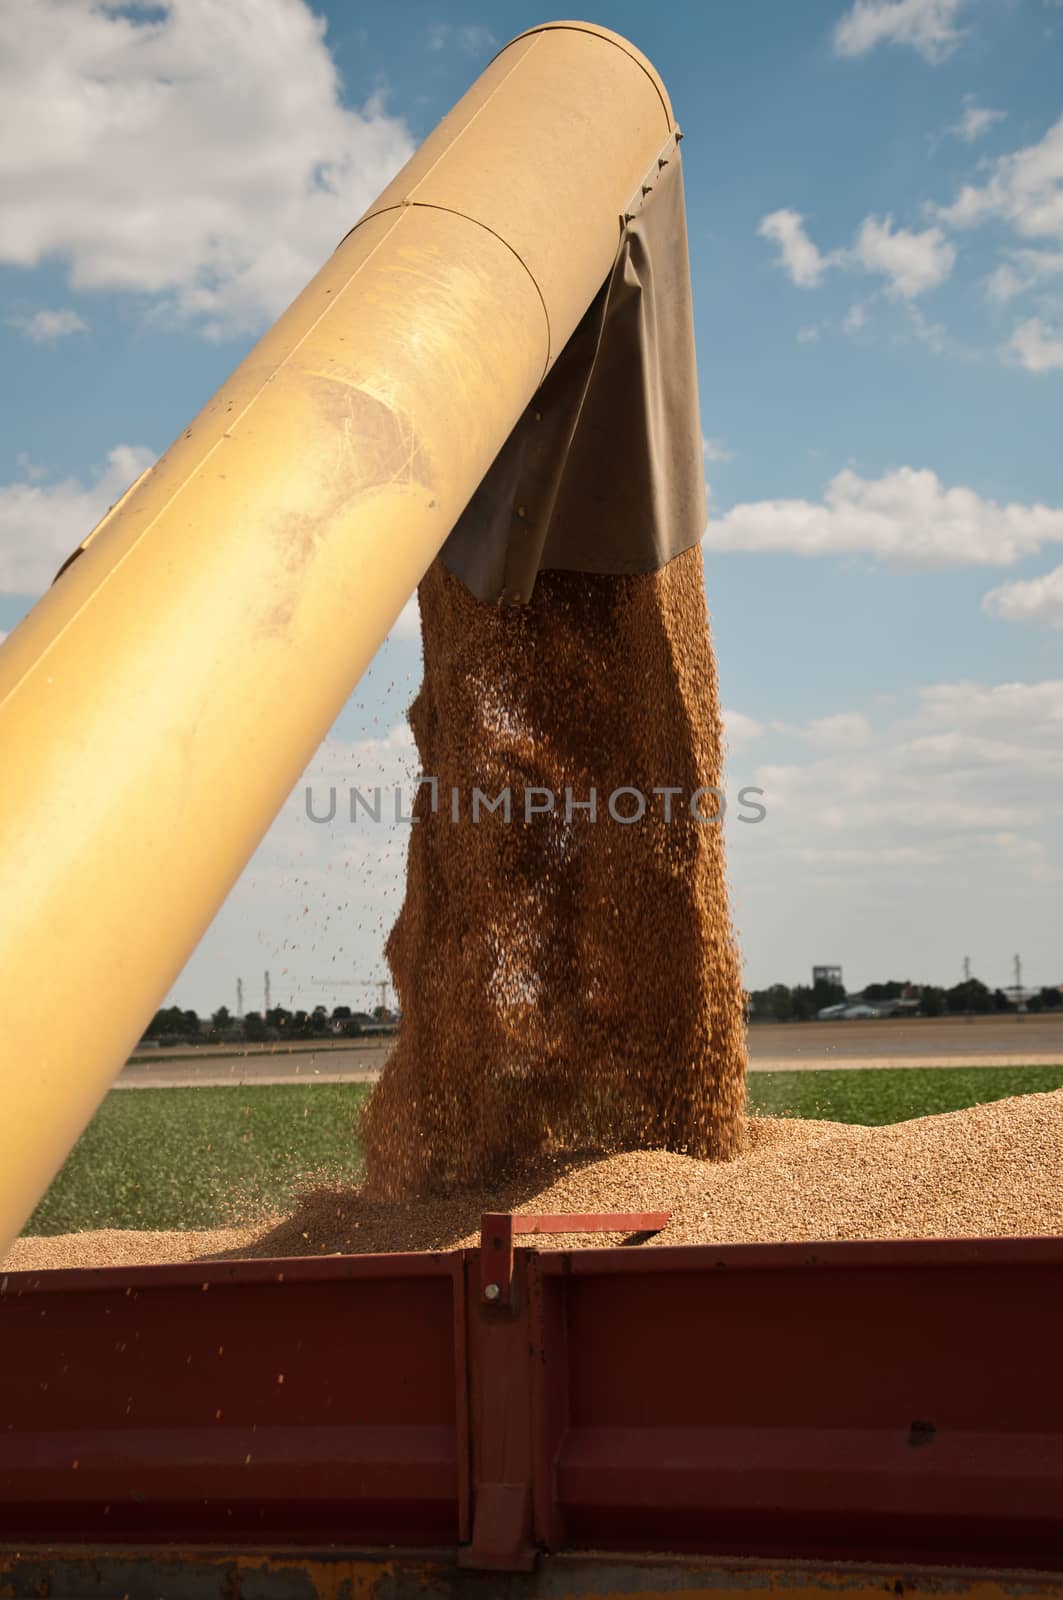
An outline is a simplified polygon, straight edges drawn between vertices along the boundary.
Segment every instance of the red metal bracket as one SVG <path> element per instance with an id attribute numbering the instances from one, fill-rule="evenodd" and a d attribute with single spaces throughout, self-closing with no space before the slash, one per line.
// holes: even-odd
<path id="1" fill-rule="evenodd" d="M 490 1213 L 482 1215 L 479 1289 L 480 1313 L 469 1328 L 475 1354 L 470 1394 L 474 1512 L 471 1541 L 459 1551 L 459 1566 L 506 1571 L 531 1570 L 537 1551 L 535 1501 L 544 1497 L 534 1483 L 535 1463 L 543 1455 L 536 1421 L 538 1394 L 533 1398 L 529 1377 L 544 1361 L 541 1295 L 538 1274 L 529 1270 L 529 1259 L 514 1261 L 515 1234 L 610 1232 L 643 1235 L 661 1230 L 669 1219 L 669 1212 L 583 1215 Z"/>
<path id="2" fill-rule="evenodd" d="M 481 1220 L 481 1297 L 485 1302 L 496 1305 L 509 1305 L 512 1297 L 514 1235 L 519 1233 L 536 1234 L 550 1233 L 579 1234 L 594 1232 L 649 1235 L 661 1231 L 670 1219 L 670 1212 L 644 1212 L 638 1213 L 582 1214 L 538 1214 L 484 1213 Z"/>

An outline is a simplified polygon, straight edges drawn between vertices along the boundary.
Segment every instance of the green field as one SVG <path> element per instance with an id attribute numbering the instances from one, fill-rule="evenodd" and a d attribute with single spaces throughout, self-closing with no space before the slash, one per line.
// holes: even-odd
<path id="1" fill-rule="evenodd" d="M 1012 1067 L 954 1067 L 755 1073 L 749 1076 L 749 1108 L 757 1114 L 776 1116 L 787 1115 L 869 1125 L 884 1125 L 922 1116 L 947 1112 L 1024 1093 L 1047 1092 L 1063 1087 L 1063 1067 L 1020 1066 Z"/>
<path id="2" fill-rule="evenodd" d="M 146 1229 L 208 1228 L 287 1206 L 297 1184 L 318 1172 L 347 1182 L 359 1177 L 362 1162 L 355 1129 L 360 1105 L 370 1090 L 366 1084 L 340 1084 L 117 1090 L 109 1094 L 27 1224 L 26 1233 L 51 1234 L 111 1227 Z"/>
<path id="3" fill-rule="evenodd" d="M 277 1086 L 119 1090 L 109 1095 L 30 1220 L 26 1233 L 51 1234 L 97 1228 L 177 1229 L 211 1227 L 288 1207 L 295 1189 L 314 1175 L 345 1182 L 356 1180 L 362 1166 L 356 1131 L 358 1111 L 370 1087 L 357 1084 L 296 1084 Z M 1063 1087 L 1063 1067 L 895 1069 L 759 1073 L 750 1077 L 750 1110 L 763 1115 L 789 1115 L 868 1124 L 884 1124 L 1028 1092 L 1041 1092 Z"/>

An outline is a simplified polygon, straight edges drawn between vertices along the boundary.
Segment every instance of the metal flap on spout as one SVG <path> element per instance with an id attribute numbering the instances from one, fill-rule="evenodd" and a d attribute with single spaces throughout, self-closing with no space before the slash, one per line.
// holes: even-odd
<path id="1" fill-rule="evenodd" d="M 626 216 L 615 263 L 607 280 L 511 434 L 444 545 L 440 559 L 482 601 L 521 604 L 529 599 L 540 569 L 636 574 L 655 570 L 701 540 L 707 519 L 682 173 L 677 141 L 672 137 L 657 159 Z"/>

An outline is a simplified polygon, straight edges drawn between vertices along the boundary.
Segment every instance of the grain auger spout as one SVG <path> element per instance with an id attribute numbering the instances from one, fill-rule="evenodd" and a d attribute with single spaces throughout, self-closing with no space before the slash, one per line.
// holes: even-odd
<path id="1" fill-rule="evenodd" d="M 446 564 L 478 599 L 525 600 L 540 567 L 644 573 L 698 541 L 704 514 L 677 128 L 662 81 L 637 50 L 606 28 L 558 22 L 526 32 L 504 48 L 199 415 L 107 516 L 0 652 L 0 860 L 5 902 L 0 944 L 6 1062 L 0 1080 L 0 1119 L 17 1130 L 0 1169 L 0 1249 L 13 1237 L 73 1144 L 410 595 L 446 543 Z"/>

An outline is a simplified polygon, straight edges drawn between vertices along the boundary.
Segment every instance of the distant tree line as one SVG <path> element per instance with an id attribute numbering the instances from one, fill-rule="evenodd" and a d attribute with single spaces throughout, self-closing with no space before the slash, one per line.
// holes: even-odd
<path id="1" fill-rule="evenodd" d="M 948 988 L 896 980 L 868 984 L 859 995 L 849 996 L 841 985 L 820 981 L 813 985 L 786 986 L 780 983 L 748 993 L 749 1020 L 782 1022 L 813 1020 L 821 1009 L 846 1003 L 872 1005 L 878 1002 L 897 1000 L 916 1001 L 917 1005 L 907 1007 L 913 1014 L 929 1017 L 948 1015 L 983 1014 L 1013 1010 L 1016 1002 L 1001 989 L 991 989 L 975 977 Z M 1025 1000 L 1027 1011 L 1038 1012 L 1063 1006 L 1063 996 L 1057 988 L 1045 987 Z"/>
<path id="2" fill-rule="evenodd" d="M 813 985 L 788 986 L 781 983 L 747 993 L 747 1009 L 751 1022 L 813 1021 L 821 1010 L 836 1005 L 906 1000 L 910 1013 L 926 1017 L 1004 1012 L 1014 1009 L 1014 999 L 1000 989 L 991 989 L 975 977 L 948 988 L 896 980 L 868 984 L 859 995 L 848 995 L 842 986 L 820 980 Z M 207 1018 L 200 1018 L 196 1011 L 175 1006 L 158 1011 L 142 1037 L 166 1045 L 234 1042 L 259 1043 L 291 1039 L 361 1036 L 366 1030 L 377 1032 L 380 1023 L 396 1023 L 393 1014 L 380 1004 L 370 1012 L 356 1012 L 344 1004 L 329 1009 L 321 1004 L 311 1010 L 274 1007 L 263 1014 L 254 1010 L 237 1019 L 224 1005 Z M 1025 1000 L 1027 1011 L 1038 1012 L 1063 1006 L 1063 992 L 1046 986 Z"/>
<path id="3" fill-rule="evenodd" d="M 333 1036 L 358 1037 L 372 1025 L 396 1021 L 391 1013 L 379 1004 L 372 1012 L 354 1012 L 349 1006 L 341 1005 L 330 1010 L 322 1004 L 310 1010 L 289 1010 L 280 1006 L 271 1008 L 263 1014 L 256 1011 L 248 1012 L 241 1018 L 234 1017 L 226 1006 L 222 1006 L 208 1018 L 200 1018 L 196 1012 L 175 1006 L 158 1011 L 142 1037 L 165 1045 L 235 1042 L 258 1043 L 289 1039 L 309 1039 Z"/>

